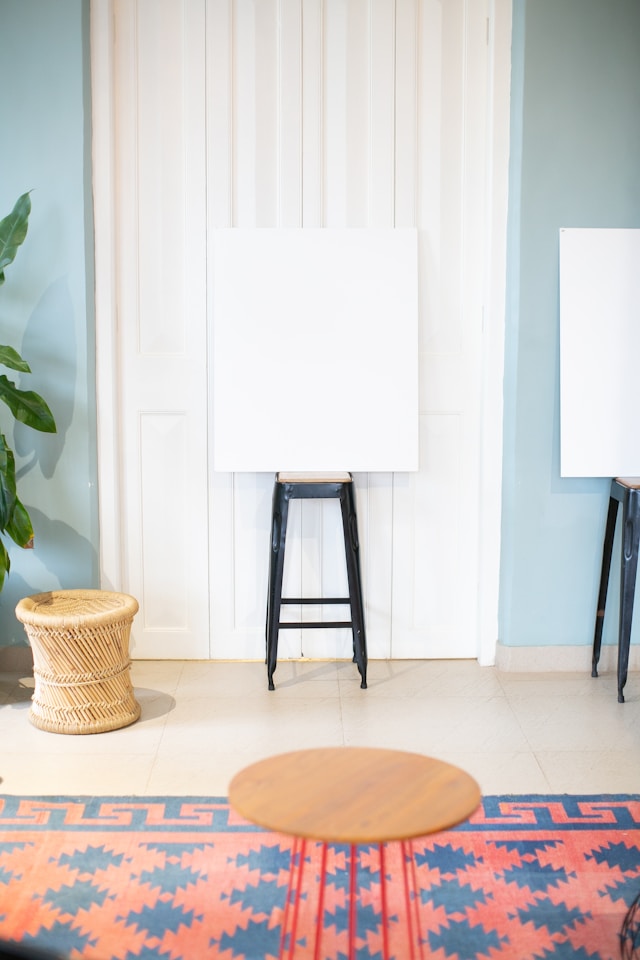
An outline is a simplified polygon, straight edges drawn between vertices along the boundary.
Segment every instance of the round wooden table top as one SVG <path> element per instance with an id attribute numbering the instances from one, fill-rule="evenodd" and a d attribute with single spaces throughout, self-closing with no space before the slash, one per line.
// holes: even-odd
<path id="1" fill-rule="evenodd" d="M 375 748 L 340 747 L 308 749 L 272 756 L 243 769 L 233 779 L 229 788 L 229 801 L 232 807 L 249 821 L 274 831 L 302 838 L 338 843 L 360 844 L 412 839 L 449 828 L 467 819 L 480 804 L 481 793 L 477 782 L 463 770 L 445 762 L 415 753 Z"/>

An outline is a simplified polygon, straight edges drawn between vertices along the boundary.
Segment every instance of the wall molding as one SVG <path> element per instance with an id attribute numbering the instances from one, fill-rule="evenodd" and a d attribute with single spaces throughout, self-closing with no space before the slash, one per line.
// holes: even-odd
<path id="1" fill-rule="evenodd" d="M 266 103 L 280 118 L 298 113 L 303 98 L 304 125 L 289 142 L 277 140 L 277 191 L 264 188 L 264 171 L 255 150 L 255 135 L 264 136 L 264 112 L 247 113 L 257 93 L 245 76 L 238 92 L 236 66 L 247 61 L 256 29 L 245 17 L 263 18 L 271 6 L 246 6 L 230 0 L 194 0 L 205 24 L 205 107 L 207 140 L 206 212 L 208 225 L 234 226 L 274 216 L 284 224 L 320 225 L 367 217 L 376 226 L 419 220 L 433 247 L 423 249 L 430 268 L 439 264 L 440 245 L 453 246 L 448 217 L 444 239 L 437 229 L 443 199 L 434 175 L 452 154 L 460 164 L 466 195 L 472 198 L 461 238 L 468 290 L 456 291 L 457 312 L 449 307 L 444 293 L 457 282 L 452 267 L 442 296 L 431 288 L 425 306 L 434 313 L 425 336 L 424 363 L 443 365 L 441 377 L 430 377 L 424 421 L 451 421 L 451 384 L 465 383 L 466 355 L 460 355 L 456 378 L 449 376 L 455 328 L 463 314 L 464 332 L 481 355 L 474 376 L 477 398 L 469 407 L 465 428 L 475 433 L 464 454 L 479 457 L 479 471 L 468 483 L 467 510 L 480 512 L 467 543 L 476 570 L 468 579 L 468 616 L 458 633 L 464 639 L 472 637 L 481 664 L 495 662 L 499 598 L 502 447 L 502 389 L 506 260 L 506 216 L 508 185 L 511 0 L 490 0 L 476 7 L 472 0 L 458 0 L 453 11 L 434 0 L 352 7 L 318 3 L 276 4 L 277 11 L 286 11 L 286 35 L 292 42 L 287 60 L 282 34 L 260 52 L 276 68 L 277 104 Z M 135 11 L 123 0 L 91 0 L 91 41 L 96 280 L 96 371 L 101 585 L 126 590 L 138 560 L 127 547 L 136 525 L 128 520 L 126 480 L 132 471 L 120 443 L 126 410 L 118 389 L 130 355 L 121 349 L 119 328 L 129 320 L 119 314 L 129 266 L 118 261 L 117 237 L 128 215 L 122 193 L 130 192 L 126 177 L 117 183 L 118 138 L 132 137 L 130 122 L 123 132 L 115 78 L 123 68 L 115 41 Z M 208 493 L 212 580 L 217 591 L 209 634 L 213 646 L 230 630 L 228 642 L 241 658 L 262 642 L 262 620 L 252 596 L 244 597 L 248 615 L 240 617 L 231 579 L 243 556 L 251 572 L 259 567 L 247 545 L 248 532 L 235 525 L 237 491 L 233 478 L 210 476 Z M 368 96 L 366 121 L 371 127 L 365 191 L 358 174 L 362 144 L 353 145 L 353 130 L 341 127 L 345 100 L 326 61 L 328 33 L 341 50 L 365 9 L 369 32 L 367 47 L 358 54 L 381 65 L 369 82 L 386 77 L 398 53 L 386 29 L 391 19 L 404 51 L 392 94 L 404 121 L 399 141 L 380 96 Z M 367 498 L 375 547 L 390 550 L 408 528 L 406 552 L 396 554 L 400 562 L 415 554 L 415 522 L 402 508 L 404 479 L 383 478 L 386 486 Z M 433 147 L 434 139 L 451 126 L 436 110 L 427 123 L 420 113 L 420 89 L 448 96 L 465 82 L 460 121 L 466 124 L 460 145 L 454 136 L 444 157 Z M 440 60 L 427 54 L 438 53 L 443 14 L 459 16 L 463 29 L 463 51 L 449 71 L 446 91 L 441 90 Z M 397 652 L 426 651 L 438 624 L 421 624 L 405 648 L 396 629 Z M 257 478 L 255 494 L 245 493 L 246 516 L 257 515 L 259 528 L 265 499 L 262 479 Z M 382 629 L 390 596 L 383 607 L 373 600 L 371 622 L 386 644 L 389 628 Z M 369 595 L 378 599 L 383 575 L 396 580 L 377 559 Z M 469 100 L 485 83 L 487 105 L 476 111 Z M 421 478 L 423 499 L 434 500 L 432 477 Z M 351 100 L 364 101 L 361 75 L 350 88 Z M 432 406 L 434 382 L 442 385 L 440 407 Z M 214 554 L 223 535 L 230 546 L 217 561 Z M 456 173 L 447 171 L 450 206 Z M 453 523 L 455 510 L 440 510 L 444 522 Z M 298 78 L 302 90 L 284 83 L 285 76 Z M 392 143 L 393 158 L 374 146 Z M 339 154 L 325 152 L 339 138 Z M 452 320 L 450 337 L 442 334 L 447 321 Z M 272 143 L 264 156 L 273 162 Z"/>
<path id="2" fill-rule="evenodd" d="M 499 671 L 513 673 L 544 673 L 577 672 L 591 674 L 592 645 L 568 645 L 556 646 L 552 645 L 519 647 L 497 644 L 495 665 Z M 599 664 L 599 673 L 617 672 L 617 644 L 613 644 L 603 644 Z M 640 670 L 640 645 L 631 645 L 629 659 L 629 671 Z"/>
<path id="3" fill-rule="evenodd" d="M 120 502 L 121 474 L 120 413 L 117 388 L 119 381 L 117 354 L 117 279 L 115 243 L 115 148 L 116 138 L 114 92 L 114 0 L 91 0 L 90 15 L 90 40 L 92 107 L 92 150 L 95 241 L 96 394 L 100 539 L 100 584 L 107 589 L 120 589 L 122 582 L 122 533 L 120 521 L 123 515 Z"/>

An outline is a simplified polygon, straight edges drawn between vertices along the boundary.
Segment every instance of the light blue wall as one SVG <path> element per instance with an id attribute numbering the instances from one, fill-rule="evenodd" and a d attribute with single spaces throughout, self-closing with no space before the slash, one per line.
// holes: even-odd
<path id="1" fill-rule="evenodd" d="M 28 234 L 0 289 L 0 342 L 14 345 L 30 363 L 34 375 L 23 378 L 22 385 L 37 390 L 47 399 L 57 421 L 58 435 L 41 435 L 22 427 L 15 429 L 0 410 L 0 427 L 18 454 L 19 490 L 35 524 L 35 551 L 11 550 L 12 570 L 0 598 L 0 646 L 25 643 L 25 634 L 14 613 L 16 601 L 24 595 L 59 587 L 97 586 L 99 577 L 97 516 L 92 225 L 91 203 L 89 47 L 88 0 L 0 0 L 0 62 L 4 79 L 0 110 L 2 149 L 0 163 L 0 218 L 9 213 L 19 195 L 31 189 L 32 209 Z"/>
<path id="2" fill-rule="evenodd" d="M 603 480 L 562 480 L 559 473 L 558 233 L 560 226 L 640 226 L 640 3 L 636 0 L 514 0 L 512 120 L 505 393 L 504 483 L 500 639 L 506 645 L 587 644 L 591 642 L 608 483 Z M 95 406 L 88 33 L 88 0 L 0 0 L 0 56 L 5 82 L 0 111 L 3 150 L 0 162 L 0 217 L 8 213 L 19 194 L 32 188 L 33 210 L 29 234 L 0 291 L 0 339 L 22 350 L 35 371 L 30 384 L 48 399 L 61 428 L 57 437 L 42 437 L 21 429 L 14 437 L 20 455 L 21 491 L 35 521 L 36 551 L 13 551 L 13 571 L 0 599 L 0 645 L 25 642 L 13 612 L 19 596 L 56 587 L 98 585 L 98 545 Z M 604 631 L 613 640 L 617 583 L 612 583 L 611 612 Z"/>
<path id="3" fill-rule="evenodd" d="M 511 152 L 505 389 L 504 480 L 500 639 L 506 646 L 591 644 L 609 483 L 603 479 L 561 479 L 559 468 L 559 383 L 558 232 L 560 227 L 640 227 L 640 3 L 636 0 L 515 0 L 513 14 Z M 610 588 L 605 640 L 613 641 L 617 619 L 618 588 L 617 567 Z M 640 615 L 633 635 L 640 635 Z"/>

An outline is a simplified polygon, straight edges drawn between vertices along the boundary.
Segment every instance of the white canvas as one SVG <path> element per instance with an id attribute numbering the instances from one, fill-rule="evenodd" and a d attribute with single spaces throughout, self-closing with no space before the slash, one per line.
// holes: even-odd
<path id="1" fill-rule="evenodd" d="M 216 471 L 413 471 L 418 469 L 418 351 L 417 232 L 412 229 L 257 229 L 214 230 L 211 279 L 212 419 L 213 466 Z"/>
<path id="2" fill-rule="evenodd" d="M 576 229 L 560 230 L 560 349 L 561 371 L 561 474 L 568 477 L 640 476 L 640 428 L 636 411 L 638 370 L 637 363 L 640 352 L 640 229 Z"/>

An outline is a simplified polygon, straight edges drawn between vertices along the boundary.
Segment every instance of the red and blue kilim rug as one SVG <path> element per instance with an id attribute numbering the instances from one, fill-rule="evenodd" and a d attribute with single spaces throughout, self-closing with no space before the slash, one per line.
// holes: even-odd
<path id="1" fill-rule="evenodd" d="M 0 939 L 52 950 L 62 957 L 92 960 L 271 960 L 278 957 L 291 854 L 292 839 L 264 831 L 237 818 L 224 799 L 180 798 L 24 798 L 0 796 Z M 620 929 L 627 909 L 640 891 L 640 799 L 627 796 L 488 796 L 469 823 L 414 843 L 424 955 L 439 960 L 611 960 L 620 956 Z M 357 960 L 381 960 L 379 857 L 375 848 L 361 847 L 358 860 Z M 324 893 L 322 957 L 346 960 L 348 874 L 345 847 L 330 847 L 328 882 Z M 311 882 L 302 902 L 295 957 L 313 957 L 316 899 L 313 884 L 318 871 L 316 847 L 308 844 L 306 873 Z M 391 953 L 396 960 L 410 960 L 414 955 L 404 938 L 406 904 L 400 880 L 388 882 Z M 394 878 L 398 872 L 390 844 L 384 872 Z"/>

